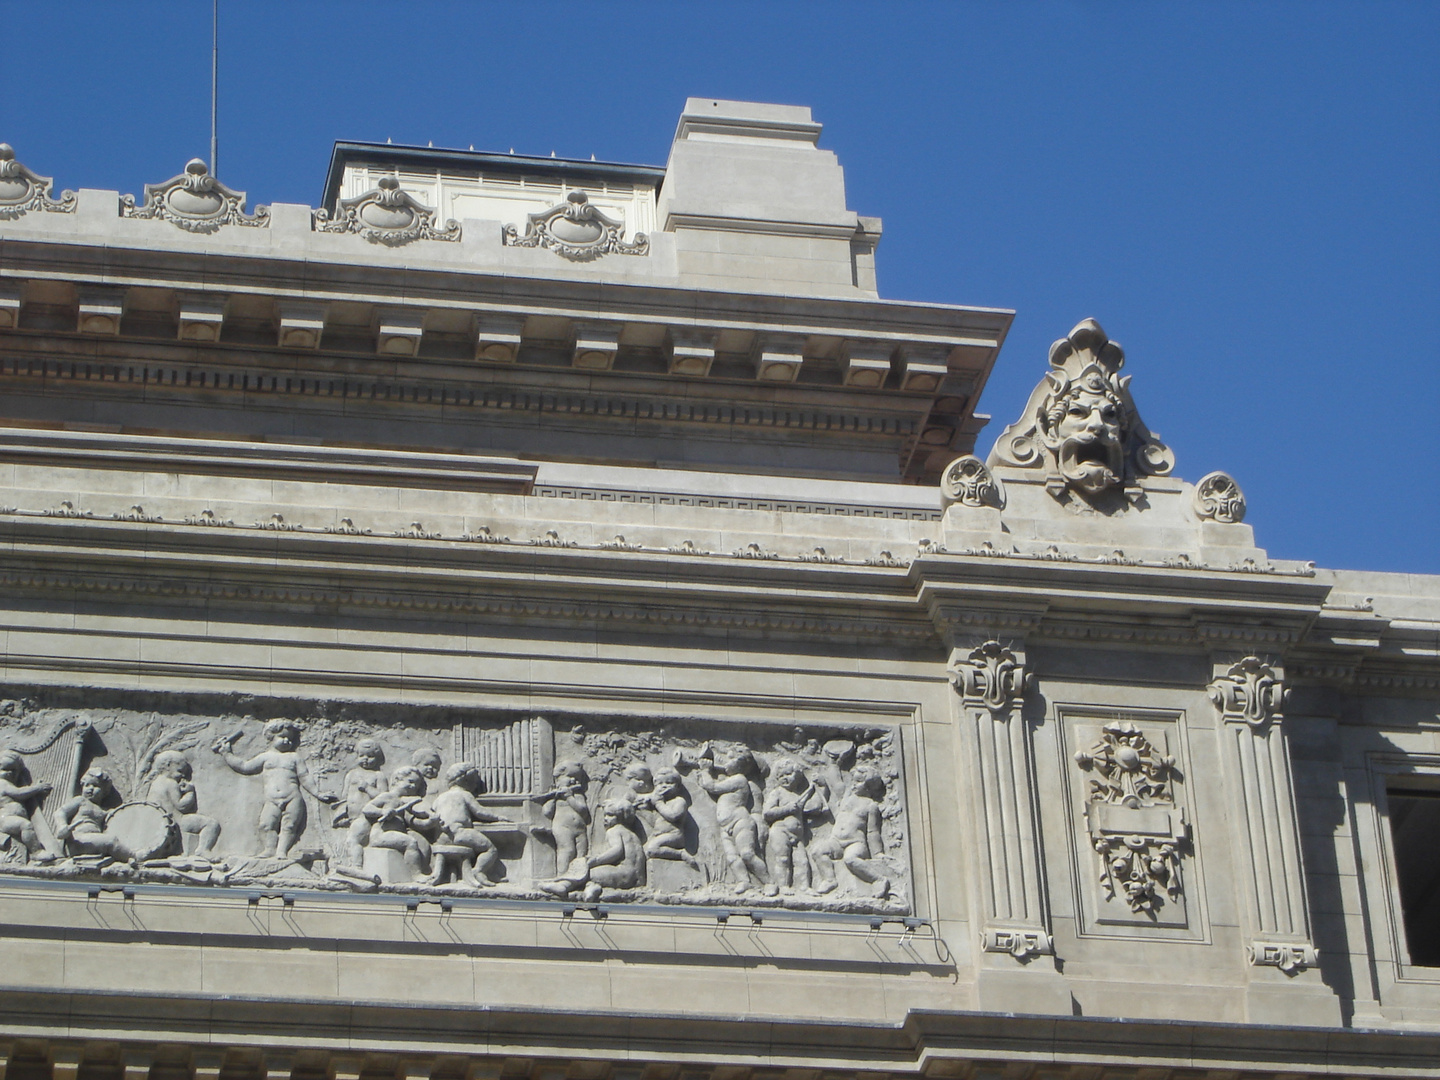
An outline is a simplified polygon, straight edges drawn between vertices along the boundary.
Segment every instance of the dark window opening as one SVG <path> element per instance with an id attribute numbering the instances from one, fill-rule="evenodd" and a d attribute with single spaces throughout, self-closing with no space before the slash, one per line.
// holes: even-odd
<path id="1" fill-rule="evenodd" d="M 1440 967 L 1440 791 L 1412 791 L 1388 792 L 1391 830 L 1400 892 L 1400 901 L 1411 964 L 1418 966 Z"/>

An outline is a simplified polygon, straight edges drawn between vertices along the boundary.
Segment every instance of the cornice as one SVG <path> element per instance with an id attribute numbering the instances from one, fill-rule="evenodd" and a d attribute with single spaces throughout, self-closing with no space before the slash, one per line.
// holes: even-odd
<path id="1" fill-rule="evenodd" d="M 91 1045 L 118 1040 L 117 1051 L 189 1044 L 211 1054 L 233 1047 L 247 1047 L 255 1061 L 292 1059 L 297 1051 L 310 1052 L 327 1072 L 329 1055 L 387 1054 L 408 1060 L 407 1075 L 491 1075 L 468 1064 L 489 1055 L 515 1080 L 562 1074 L 604 1080 L 635 1076 L 649 1065 L 678 1067 L 695 1080 L 762 1080 L 788 1070 L 811 1070 L 842 1080 L 927 1077 L 962 1080 L 1041 1065 L 1058 1080 L 1090 1080 L 1100 1066 L 1141 1068 L 1151 1080 L 1177 1080 L 1201 1070 L 1220 1077 L 1242 1073 L 1260 1080 L 1330 1076 L 1436 1077 L 1440 1040 L 1433 1032 L 1308 1028 L 1278 1040 L 1274 1026 L 1218 1023 L 913 1010 L 900 1022 L 733 1016 L 705 1013 L 640 1013 L 599 1007 L 582 1011 L 523 1006 L 417 1004 L 394 998 L 344 1002 L 263 996 L 134 992 L 127 994 L 9 987 L 0 989 L 7 1031 L 16 1037 L 53 1040 L 32 1049 L 38 1054 L 69 1046 L 69 1060 L 79 1060 Z M 435 1054 L 460 1054 L 460 1060 L 433 1059 Z"/>

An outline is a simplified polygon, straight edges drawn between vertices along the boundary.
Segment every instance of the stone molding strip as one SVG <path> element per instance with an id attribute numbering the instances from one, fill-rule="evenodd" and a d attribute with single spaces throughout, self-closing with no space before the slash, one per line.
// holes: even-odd
<path id="1" fill-rule="evenodd" d="M 944 517 L 941 511 L 899 506 L 876 506 L 814 501 L 805 501 L 675 492 L 664 492 L 536 484 L 531 494 L 540 497 L 602 502 L 609 502 L 782 512 L 822 515 L 928 521 L 939 521 Z"/>
<path id="2" fill-rule="evenodd" d="M 385 1001 L 304 1001 L 207 994 L 111 993 L 0 987 L 0 1013 L 7 1021 L 10 1076 L 51 1080 L 50 1061 L 78 1064 L 108 1041 L 117 1055 L 181 1048 L 195 1056 L 182 1073 L 188 1080 L 197 1058 L 212 1056 L 240 1062 L 252 1057 L 246 1080 L 298 1080 L 313 1073 L 290 1067 L 299 1051 L 320 1056 L 328 1067 L 341 1057 L 402 1056 L 415 1064 L 405 1075 L 444 1080 L 452 1075 L 517 1080 L 559 1075 L 610 1080 L 683 1075 L 689 1080 L 780 1080 L 791 1069 L 820 1070 L 838 1080 L 929 1077 L 935 1080 L 976 1080 L 1020 1063 L 1041 1065 L 1052 1080 L 1094 1080 L 1099 1063 L 1143 1069 L 1150 1080 L 1242 1075 L 1258 1080 L 1334 1077 L 1434 1078 L 1440 1075 L 1440 1036 L 1427 1032 L 1312 1028 L 1315 1037 L 1276 1040 L 1273 1027 L 1232 1024 L 913 1010 L 903 1022 L 792 1020 L 746 1016 L 643 1014 L 596 1008 L 582 1013 L 536 1007 L 418 1005 Z M 67 1038 L 44 1040 L 62 1017 Z M 441 1054 L 461 1055 L 460 1062 L 439 1059 Z"/>

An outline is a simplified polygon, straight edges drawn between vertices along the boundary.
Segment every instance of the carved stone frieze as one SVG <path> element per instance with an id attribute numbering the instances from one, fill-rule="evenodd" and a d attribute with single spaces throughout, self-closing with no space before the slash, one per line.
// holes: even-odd
<path id="1" fill-rule="evenodd" d="M 245 212 L 246 193 L 232 190 L 210 174 L 204 161 L 197 158 L 189 161 L 182 173 L 160 184 L 145 186 L 143 204 L 137 206 L 134 195 L 124 195 L 121 200 L 121 216 L 129 218 L 166 220 L 184 230 L 197 233 L 211 233 L 228 224 L 255 227 L 269 227 L 269 208 L 264 206 L 257 207 L 252 215 Z"/>
<path id="2" fill-rule="evenodd" d="M 201 714 L 151 695 L 134 707 L 59 708 L 0 700 L 0 874 L 124 882 L 265 887 L 671 904 L 733 904 L 886 914 L 910 913 L 908 842 L 897 734 L 889 728 L 797 727 L 678 720 L 659 727 L 574 715 L 561 724 L 538 715 L 318 704 L 265 719 L 218 710 Z"/>
<path id="3" fill-rule="evenodd" d="M 1209 689 L 1210 698 L 1226 721 L 1242 721 L 1256 728 L 1267 726 L 1281 711 L 1286 692 L 1282 681 L 1270 666 L 1253 654 L 1231 666 L 1225 674 L 1211 682 Z"/>
<path id="4" fill-rule="evenodd" d="M 73 213 L 77 204 L 76 192 L 65 190 L 58 200 L 52 198 L 53 178 L 38 175 L 16 159 L 12 146 L 0 142 L 0 220 L 13 220 L 31 211 Z"/>
<path id="5" fill-rule="evenodd" d="M 954 460 L 942 474 L 941 483 L 942 503 L 946 506 L 957 504 L 968 507 L 991 507 L 1003 510 L 1006 501 L 1003 487 L 979 458 L 972 455 L 967 455 Z"/>
<path id="6" fill-rule="evenodd" d="M 1135 503 L 1140 499 L 1140 478 L 1167 475 L 1174 465 L 1173 453 L 1145 426 L 1131 397 L 1128 376 L 1120 376 L 1125 354 L 1094 320 L 1086 319 L 1050 348 L 1050 370 L 1033 392 L 1020 419 L 1000 435 L 988 463 L 1043 470 L 1047 489 L 1056 497 L 1106 505 L 1123 490 L 1126 502 Z"/>
<path id="7" fill-rule="evenodd" d="M 461 225 L 448 219 L 441 228 L 436 225 L 435 212 L 402 189 L 396 176 L 381 176 L 373 189 L 353 198 L 339 200 L 334 218 L 327 209 L 315 210 L 313 217 L 316 231 L 326 233 L 355 233 L 374 243 L 397 247 L 421 239 L 458 242 L 461 238 Z"/>
<path id="8" fill-rule="evenodd" d="M 524 235 L 520 234 L 513 224 L 504 226 L 503 241 L 506 246 L 547 248 L 572 261 L 590 261 L 608 254 L 647 255 L 649 250 L 649 239 L 644 233 L 637 233 L 632 242 L 623 240 L 624 223 L 609 217 L 592 204 L 584 191 L 571 191 L 563 203 L 539 214 L 529 214 Z"/>
<path id="9" fill-rule="evenodd" d="M 1182 892 L 1180 861 L 1188 834 L 1174 795 L 1175 759 L 1158 748 L 1141 729 L 1129 721 L 1115 721 L 1102 725 L 1100 738 L 1092 747 L 1075 753 L 1076 764 L 1090 775 L 1085 815 L 1092 845 L 1100 860 L 1099 881 L 1106 900 L 1121 900 L 1133 913 L 1153 916 L 1164 903 L 1178 899 Z"/>
<path id="10" fill-rule="evenodd" d="M 1237 483 L 1226 472 L 1214 471 L 1203 477 L 1196 485 L 1192 501 L 1193 508 L 1197 516 L 1203 519 L 1229 524 L 1242 522 L 1246 512 L 1246 501 Z"/>
<path id="11" fill-rule="evenodd" d="M 965 702 L 983 706 L 999 719 L 1007 719 L 1028 688 L 1030 678 L 1015 654 L 995 640 L 990 640 L 972 650 L 966 658 L 952 667 L 951 676 L 953 683 Z"/>

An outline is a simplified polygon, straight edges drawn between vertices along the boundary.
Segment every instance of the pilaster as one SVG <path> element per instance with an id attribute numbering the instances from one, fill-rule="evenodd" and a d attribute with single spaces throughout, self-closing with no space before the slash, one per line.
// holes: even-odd
<path id="1" fill-rule="evenodd" d="M 1287 693 L 1282 666 L 1253 655 L 1217 658 L 1209 695 L 1219 714 L 1222 768 L 1231 810 L 1237 888 L 1241 893 L 1242 929 L 1246 960 L 1252 969 L 1246 1009 L 1252 1022 L 1314 1022 L 1317 996 L 1338 1012 L 1338 1004 L 1319 979 L 1317 954 L 1311 931 L 1290 756 L 1285 736 L 1283 710 Z M 1307 986 L 1313 993 L 1295 993 Z"/>

